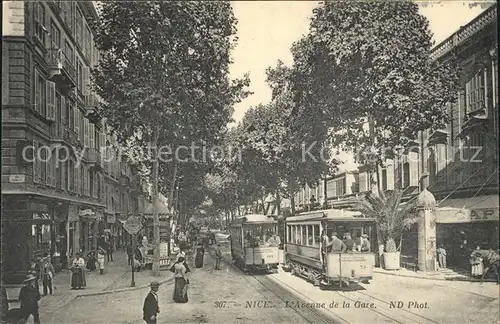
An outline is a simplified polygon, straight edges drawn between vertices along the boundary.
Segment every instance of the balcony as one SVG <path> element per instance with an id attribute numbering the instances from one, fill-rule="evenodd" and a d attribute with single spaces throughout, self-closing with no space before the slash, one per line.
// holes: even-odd
<path id="1" fill-rule="evenodd" d="M 99 101 L 94 93 L 90 93 L 86 95 L 85 96 L 85 97 L 86 118 L 88 118 L 90 122 L 94 123 L 98 123 L 101 119 L 102 117 L 99 110 Z"/>
<path id="2" fill-rule="evenodd" d="M 74 146 L 80 146 L 80 142 L 79 142 L 77 134 L 72 130 L 68 128 L 66 128 L 64 134 L 64 140 L 66 141 L 70 144 Z"/>
<path id="3" fill-rule="evenodd" d="M 49 49 L 47 53 L 47 59 L 49 79 L 50 80 L 56 83 L 61 90 L 66 94 L 76 87 L 76 71 L 73 65 L 66 57 L 61 49 Z"/>
<path id="4" fill-rule="evenodd" d="M 101 169 L 102 167 L 102 161 L 101 154 L 97 149 L 93 148 L 88 148 L 85 153 L 85 157 L 87 161 L 93 168 L 97 169 Z"/>

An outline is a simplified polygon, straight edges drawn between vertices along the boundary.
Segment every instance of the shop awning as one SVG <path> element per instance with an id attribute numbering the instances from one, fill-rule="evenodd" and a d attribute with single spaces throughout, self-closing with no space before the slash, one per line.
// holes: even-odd
<path id="1" fill-rule="evenodd" d="M 439 204 L 439 206 L 436 211 L 436 222 L 444 224 L 449 223 L 468 223 L 473 222 L 496 221 L 500 221 L 499 210 L 499 195 L 489 195 L 487 196 L 481 196 L 468 198 L 452 199 L 448 199 Z"/>

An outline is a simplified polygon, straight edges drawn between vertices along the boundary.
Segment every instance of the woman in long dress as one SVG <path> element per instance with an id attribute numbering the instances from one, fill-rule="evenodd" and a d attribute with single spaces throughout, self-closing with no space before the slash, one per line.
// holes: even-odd
<path id="1" fill-rule="evenodd" d="M 96 252 L 92 251 L 87 254 L 88 259 L 87 260 L 87 265 L 86 267 L 90 272 L 96 270 L 96 260 L 95 253 Z"/>
<path id="2" fill-rule="evenodd" d="M 483 275 L 484 271 L 484 267 L 483 260 L 479 247 L 477 247 L 475 251 L 471 254 L 470 260 L 471 266 L 471 273 L 472 277 L 480 277 Z"/>
<path id="3" fill-rule="evenodd" d="M 85 260 L 82 258 L 80 253 L 77 253 L 75 258 L 73 261 L 71 269 L 72 271 L 71 281 L 71 285 L 72 289 L 84 289 L 82 288 L 86 286 L 84 267 L 85 269 Z"/>
<path id="4" fill-rule="evenodd" d="M 173 266 L 174 270 L 175 284 L 173 299 L 176 303 L 188 303 L 188 298 L 187 291 L 189 283 L 189 280 L 187 276 L 187 268 L 184 263 L 185 263 L 185 259 L 181 256 L 178 261 Z"/>
<path id="5" fill-rule="evenodd" d="M 204 255 L 205 251 L 201 243 L 200 243 L 197 248 L 196 252 L 195 261 L 195 267 L 197 268 L 201 268 L 203 267 Z"/>

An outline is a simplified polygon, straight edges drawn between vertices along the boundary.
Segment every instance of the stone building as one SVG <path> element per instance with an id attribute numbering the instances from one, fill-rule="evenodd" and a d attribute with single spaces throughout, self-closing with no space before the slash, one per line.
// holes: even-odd
<path id="1" fill-rule="evenodd" d="M 98 17 L 93 2 L 46 1 L 40 2 L 4 1 L 2 5 L 3 12 L 2 67 L 2 276 L 5 282 L 20 282 L 34 258 L 48 252 L 57 268 L 67 267 L 68 261 L 74 253 L 81 251 L 85 253 L 97 246 L 100 236 L 115 223 L 116 215 L 125 212 L 123 205 L 134 200 L 129 197 L 135 194 L 124 180 L 131 176 L 121 172 L 121 161 L 115 157 L 110 159 L 107 154 L 117 150 L 111 145 L 115 139 L 107 135 L 106 127 L 99 114 L 99 99 L 90 89 L 90 70 L 95 66 L 100 56 L 93 42 L 95 31 L 89 22 Z"/>

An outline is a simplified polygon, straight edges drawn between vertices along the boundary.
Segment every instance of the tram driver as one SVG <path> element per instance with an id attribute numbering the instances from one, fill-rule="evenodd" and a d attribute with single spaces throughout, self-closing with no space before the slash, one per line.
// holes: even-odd
<path id="1" fill-rule="evenodd" d="M 271 235 L 272 236 L 268 239 L 267 244 L 271 247 L 279 247 L 281 243 L 280 237 L 275 234 L 277 233 L 272 232 Z"/>
<path id="2" fill-rule="evenodd" d="M 337 252 L 343 253 L 346 251 L 347 247 L 345 243 L 337 237 L 337 233 L 333 231 L 330 242 L 328 243 L 327 248 L 329 248 L 332 253 L 339 253 Z"/>

